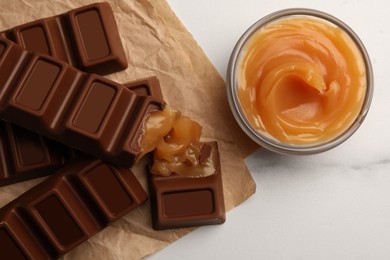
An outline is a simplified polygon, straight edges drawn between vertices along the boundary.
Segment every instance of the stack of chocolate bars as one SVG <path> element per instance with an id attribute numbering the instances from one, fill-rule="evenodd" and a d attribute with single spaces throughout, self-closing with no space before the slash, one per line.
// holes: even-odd
<path id="1" fill-rule="evenodd" d="M 120 85 L 101 76 L 127 68 L 127 62 L 111 7 L 106 3 L 98 3 L 76 9 L 64 14 L 31 22 L 0 33 L 0 119 L 0 147 L 1 153 L 0 186 L 11 184 L 47 175 L 51 176 L 0 209 L 0 259 L 48 259 L 61 256 L 146 201 L 149 197 L 129 168 L 134 164 L 140 153 L 139 141 L 143 132 L 144 122 L 150 113 L 164 108 L 165 104 L 158 79 L 154 76 Z M 175 174 L 165 177 L 149 173 L 147 166 L 152 212 L 152 222 L 155 229 L 173 228 L 224 223 L 225 216 L 220 167 L 218 158 L 218 166 L 214 175 L 198 178 L 183 177 Z M 217 146 L 214 141 L 211 148 L 218 154 Z"/>

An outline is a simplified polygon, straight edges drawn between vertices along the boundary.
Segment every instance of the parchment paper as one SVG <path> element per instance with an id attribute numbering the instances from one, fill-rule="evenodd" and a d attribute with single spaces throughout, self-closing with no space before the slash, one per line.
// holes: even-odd
<path id="1" fill-rule="evenodd" d="M 256 145 L 248 139 L 236 124 L 228 106 L 224 81 L 192 37 L 172 11 L 164 0 L 116 0 L 109 2 L 113 8 L 129 64 L 128 70 L 107 76 L 112 80 L 123 82 L 154 75 L 159 77 L 165 99 L 170 106 L 180 110 L 203 125 L 203 139 L 217 140 L 220 149 L 226 210 L 237 206 L 255 192 L 255 185 L 245 165 L 244 158 L 256 149 Z M 193 230 L 192 228 L 158 231 L 151 229 L 150 206 L 148 202 L 120 220 L 114 223 L 98 234 L 63 257 L 63 259 L 140 259 L 168 245 Z M 0 5 L 0 31 L 29 21 L 62 13 L 75 8 L 95 2 L 88 0 L 41 0 L 29 1 L 25 0 L 11 1 L 1 0 Z M 0 207 L 44 179 L 39 179 L 0 188 Z M 143 186 L 147 190 L 144 166 L 142 162 L 132 169 Z M 228 215 L 225 225 L 229 225 Z"/>

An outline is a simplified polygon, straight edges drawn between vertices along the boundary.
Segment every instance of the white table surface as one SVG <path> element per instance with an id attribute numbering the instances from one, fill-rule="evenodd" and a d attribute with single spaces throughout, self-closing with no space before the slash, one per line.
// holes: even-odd
<path id="1" fill-rule="evenodd" d="M 257 192 L 245 202 L 227 214 L 227 221 L 224 225 L 203 227 L 188 235 L 152 256 L 150 259 L 390 259 L 390 85 L 390 1 L 348 0 L 340 1 L 330 0 L 324 1 L 284 0 L 267 1 L 261 0 L 196 0 L 169 0 L 170 5 L 200 45 L 224 78 L 231 50 L 241 34 L 253 23 L 260 18 L 276 10 L 293 7 L 306 7 L 325 11 L 341 19 L 354 29 L 364 43 L 370 55 L 374 70 L 375 90 L 373 102 L 367 118 L 355 135 L 339 147 L 319 155 L 300 157 L 283 156 L 264 151 L 260 151 L 248 158 L 247 163 L 257 186 Z"/>

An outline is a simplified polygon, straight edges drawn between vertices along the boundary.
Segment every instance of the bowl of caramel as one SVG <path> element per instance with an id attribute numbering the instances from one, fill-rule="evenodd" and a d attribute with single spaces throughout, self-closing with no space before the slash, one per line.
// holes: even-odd
<path id="1" fill-rule="evenodd" d="M 330 15 L 316 10 L 306 9 L 285 9 L 271 14 L 259 20 L 244 33 L 237 43 L 230 58 L 227 75 L 227 92 L 229 104 L 237 122 L 249 137 L 265 148 L 278 153 L 287 154 L 312 154 L 322 152 L 335 147 L 347 140 L 361 125 L 369 109 L 373 94 L 373 75 L 370 60 L 364 45 L 352 29 L 343 22 Z"/>

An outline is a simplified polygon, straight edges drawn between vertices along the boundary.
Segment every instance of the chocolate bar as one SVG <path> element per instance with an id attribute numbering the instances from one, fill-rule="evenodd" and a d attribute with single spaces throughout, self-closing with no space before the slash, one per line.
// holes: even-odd
<path id="1" fill-rule="evenodd" d="M 40 184 L 31 189 L 0 209 L 0 259 L 51 259 L 66 253 L 104 228 L 110 223 L 117 220 L 147 200 L 147 195 L 131 171 L 127 169 L 115 168 L 94 159 L 80 159 L 69 164 Z"/>
<path id="2" fill-rule="evenodd" d="M 0 149 L 1 153 L 0 162 L 0 187 L 11 184 L 36 178 L 51 174 L 75 157 L 76 151 L 64 145 L 41 136 L 33 132 L 0 120 Z M 157 77 L 150 77 L 123 84 L 125 87 L 142 95 L 148 95 L 162 99 L 162 95 L 160 85 Z"/>
<path id="3" fill-rule="evenodd" d="M 225 222 L 225 212 L 220 162 L 217 144 L 215 141 L 208 144 L 212 147 L 212 153 L 214 153 L 215 173 L 205 177 L 186 177 L 175 174 L 168 176 L 163 176 L 150 172 L 148 179 L 151 205 L 152 219 L 153 228 L 157 230 L 215 224 L 221 224 Z"/>
<path id="4" fill-rule="evenodd" d="M 84 71 L 103 75 L 119 71 L 127 68 L 127 62 L 125 53 L 120 38 L 113 11 L 108 3 L 98 3 L 75 9 L 63 14 L 38 20 L 9 29 L 0 33 L 0 37 L 6 38 L 19 44 L 23 47 L 29 50 L 52 56 Z"/>
<path id="5" fill-rule="evenodd" d="M 126 89 L 124 86 L 97 75 L 84 73 L 65 63 L 41 54 L 29 52 L 7 39 L 0 39 L 0 118 L 65 144 L 118 166 L 131 167 L 140 151 L 139 140 L 142 134 L 144 119 L 153 111 L 164 108 L 164 102 L 158 98 L 140 95 L 133 91 Z"/>

